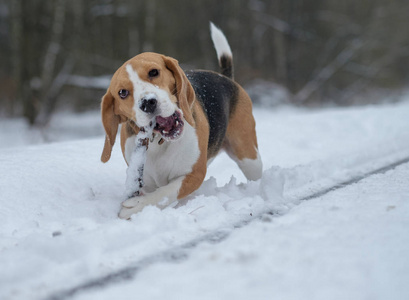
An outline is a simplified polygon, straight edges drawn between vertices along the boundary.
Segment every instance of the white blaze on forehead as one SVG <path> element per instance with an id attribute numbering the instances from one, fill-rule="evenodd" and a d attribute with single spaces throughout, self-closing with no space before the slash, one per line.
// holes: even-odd
<path id="1" fill-rule="evenodd" d="M 135 114 L 136 122 L 138 126 L 143 127 L 148 125 L 154 116 L 159 115 L 163 117 L 167 117 L 173 114 L 177 108 L 176 106 L 170 99 L 168 92 L 164 90 L 159 87 L 141 79 L 138 75 L 138 73 L 134 70 L 130 64 L 126 65 L 126 70 L 133 85 L 133 89 L 134 105 L 133 109 Z M 148 114 L 142 111 L 140 107 L 141 102 L 143 98 L 148 99 L 156 98 L 157 102 L 157 110 L 152 114 Z"/>

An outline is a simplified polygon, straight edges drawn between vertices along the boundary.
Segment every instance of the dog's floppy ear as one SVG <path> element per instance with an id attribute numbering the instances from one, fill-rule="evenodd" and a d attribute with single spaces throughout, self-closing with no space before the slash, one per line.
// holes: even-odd
<path id="1" fill-rule="evenodd" d="M 177 60 L 171 57 L 163 56 L 163 59 L 167 68 L 172 72 L 175 79 L 176 85 L 176 95 L 178 99 L 179 105 L 183 113 L 185 120 L 193 127 L 195 127 L 195 122 L 193 118 L 192 111 L 193 105 L 195 98 L 195 93 L 193 88 L 186 76 L 184 72 L 179 65 Z"/>
<path id="2" fill-rule="evenodd" d="M 106 134 L 105 142 L 103 150 L 101 157 L 101 161 L 105 163 L 110 159 L 113 145 L 114 145 L 118 129 L 119 124 L 121 120 L 120 116 L 116 115 L 114 112 L 114 102 L 115 100 L 111 93 L 109 88 L 104 96 L 103 96 L 101 104 L 101 111 L 102 121 Z"/>

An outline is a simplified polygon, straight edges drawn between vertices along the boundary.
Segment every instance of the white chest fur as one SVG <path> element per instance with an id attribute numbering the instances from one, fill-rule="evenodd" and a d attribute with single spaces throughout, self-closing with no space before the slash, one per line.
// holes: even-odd
<path id="1" fill-rule="evenodd" d="M 170 142 L 165 142 L 161 145 L 157 144 L 160 138 L 156 137 L 149 145 L 146 155 L 146 159 L 143 178 L 144 184 L 143 191 L 150 193 L 160 187 L 167 185 L 173 180 L 182 176 L 186 175 L 191 172 L 194 165 L 199 158 L 200 152 L 198 145 L 198 139 L 195 130 L 185 121 L 184 133 L 178 140 Z M 125 157 L 128 162 L 135 146 L 135 138 L 128 138 L 125 147 Z"/>

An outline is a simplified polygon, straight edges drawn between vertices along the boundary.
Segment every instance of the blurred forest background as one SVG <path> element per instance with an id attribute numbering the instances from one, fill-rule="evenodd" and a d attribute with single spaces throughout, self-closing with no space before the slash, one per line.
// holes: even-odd
<path id="1" fill-rule="evenodd" d="M 0 0 L 0 117 L 24 116 L 30 124 L 44 125 L 49 121 L 54 111 L 61 109 L 85 110 L 96 109 L 114 71 L 126 60 L 144 51 L 153 51 L 175 57 L 185 69 L 202 68 L 218 70 L 216 55 L 209 35 L 209 20 L 213 22 L 223 30 L 229 40 L 234 56 L 236 80 L 251 92 L 256 102 L 271 106 L 278 102 L 290 102 L 297 105 L 343 105 L 375 103 L 404 89 L 409 84 L 409 1 L 405 0 L 222 0 L 170 0 L 166 1 L 152 0 Z"/>

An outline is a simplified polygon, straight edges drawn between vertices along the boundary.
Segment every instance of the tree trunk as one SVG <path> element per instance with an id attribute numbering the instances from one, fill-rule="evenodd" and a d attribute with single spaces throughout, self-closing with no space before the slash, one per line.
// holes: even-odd
<path id="1" fill-rule="evenodd" d="M 149 51 L 153 51 L 154 49 L 154 45 L 153 45 L 155 29 L 156 18 L 155 14 L 156 10 L 156 0 L 149 0 L 145 2 L 146 6 L 145 25 L 145 39 L 143 45 L 143 50 L 144 52 Z"/>
<path id="2" fill-rule="evenodd" d="M 277 30 L 275 30 L 273 36 L 274 53 L 276 68 L 276 76 L 280 82 L 287 84 L 287 55 L 285 41 L 284 32 Z M 274 10 L 273 11 L 274 15 L 280 16 L 281 9 L 279 0 L 276 5 L 273 6 Z"/>
<path id="3" fill-rule="evenodd" d="M 36 123 L 39 125 L 43 125 L 47 124 L 56 105 L 58 93 L 62 86 L 61 81 L 61 77 L 59 78 L 59 82 L 55 82 L 56 78 L 54 80 L 57 56 L 60 52 L 65 20 L 66 0 L 56 0 L 54 10 L 51 36 L 49 45 L 45 54 L 41 77 L 40 101 L 41 105 L 39 114 L 36 118 Z M 66 68 L 62 71 L 65 73 L 72 68 Z M 57 86 L 59 90 L 55 90 Z"/>
<path id="4" fill-rule="evenodd" d="M 15 111 L 15 102 L 22 102 L 23 95 L 21 87 L 22 83 L 22 47 L 23 29 L 22 6 L 21 0 L 12 0 L 11 3 L 11 42 L 12 78 L 13 82 L 14 98 L 10 99 L 9 103 L 9 107 L 7 108 L 9 115 L 14 115 Z"/>

